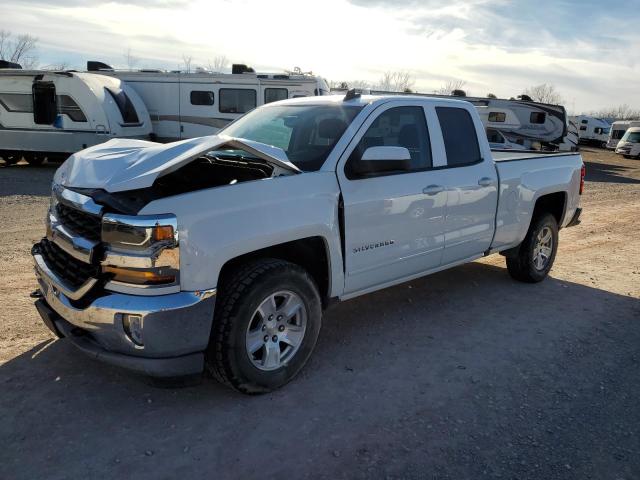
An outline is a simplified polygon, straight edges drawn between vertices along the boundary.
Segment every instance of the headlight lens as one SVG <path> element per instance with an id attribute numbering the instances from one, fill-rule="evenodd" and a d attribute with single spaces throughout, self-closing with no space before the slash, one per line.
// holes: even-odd
<path id="1" fill-rule="evenodd" d="M 111 266 L 103 266 L 102 271 L 104 273 L 112 275 L 112 280 L 118 282 L 139 285 L 157 285 L 172 284 L 176 282 L 176 276 L 174 272 L 167 268 L 143 269 L 135 269 Z"/>

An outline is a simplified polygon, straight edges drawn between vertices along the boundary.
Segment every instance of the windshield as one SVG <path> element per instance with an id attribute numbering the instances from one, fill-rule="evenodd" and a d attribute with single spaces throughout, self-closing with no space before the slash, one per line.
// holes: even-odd
<path id="1" fill-rule="evenodd" d="M 622 137 L 621 141 L 626 142 L 635 143 L 639 143 L 640 141 L 640 131 L 635 131 L 633 132 L 627 131 L 625 135 Z"/>
<path id="2" fill-rule="evenodd" d="M 348 126 L 363 107 L 337 105 L 300 105 L 270 106 L 256 109 L 219 132 L 224 135 L 251 140 L 280 148 L 285 151 L 289 160 L 300 169 L 304 171 L 315 171 L 321 168 L 329 154 Z"/>

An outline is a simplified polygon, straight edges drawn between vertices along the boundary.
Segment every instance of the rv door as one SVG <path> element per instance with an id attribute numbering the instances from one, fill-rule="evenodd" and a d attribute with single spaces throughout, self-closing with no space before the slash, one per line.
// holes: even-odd
<path id="1" fill-rule="evenodd" d="M 32 86 L 33 107 L 34 123 L 42 125 L 53 125 L 57 116 L 57 102 L 56 91 L 54 83 L 50 81 L 35 80 Z"/>

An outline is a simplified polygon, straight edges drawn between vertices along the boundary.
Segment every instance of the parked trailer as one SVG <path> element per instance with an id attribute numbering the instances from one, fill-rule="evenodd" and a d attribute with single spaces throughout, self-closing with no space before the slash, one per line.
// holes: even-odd
<path id="1" fill-rule="evenodd" d="M 607 149 L 616 149 L 619 142 L 625 134 L 628 129 L 634 127 L 640 127 L 640 120 L 625 120 L 623 121 L 616 121 L 612 123 L 608 141 L 606 145 Z"/>
<path id="2" fill-rule="evenodd" d="M 66 71 L 57 72 L 37 70 L 1 69 L 0 74 L 0 156 L 9 164 L 17 163 L 23 156 L 30 164 L 39 164 L 46 160 L 64 160 L 71 154 L 88 147 L 99 144 L 114 138 L 149 138 L 151 131 L 151 121 L 145 105 L 133 89 L 118 79 L 95 74 Z"/>
<path id="3" fill-rule="evenodd" d="M 476 107 L 481 120 L 487 131 L 499 130 L 508 142 L 520 145 L 523 149 L 532 150 L 558 150 L 567 135 L 567 115 L 564 107 L 560 105 L 543 104 L 526 99 L 505 99 L 465 96 L 463 91 L 455 91 L 450 95 L 440 95 L 393 92 L 366 89 L 360 93 L 379 95 L 415 95 L 449 99 L 453 98 L 470 102 Z M 346 89 L 332 89 L 333 93 L 344 94 Z"/>
<path id="4" fill-rule="evenodd" d="M 579 127 L 579 137 L 580 143 L 600 146 L 605 147 L 610 135 L 611 125 L 607 121 L 603 119 L 585 115 L 575 116 L 569 118 Z"/>
<path id="5" fill-rule="evenodd" d="M 88 62 L 87 69 L 97 73 L 124 81 L 136 91 L 145 103 L 151 116 L 154 136 L 160 141 L 166 142 L 215 134 L 226 125 L 258 106 L 268 103 L 285 99 L 329 94 L 329 88 L 325 80 L 320 77 L 301 73 L 261 74 L 244 65 L 234 65 L 231 74 L 218 73 L 201 70 L 191 73 L 154 70 L 144 70 L 134 71 L 116 70 L 100 62 Z"/>

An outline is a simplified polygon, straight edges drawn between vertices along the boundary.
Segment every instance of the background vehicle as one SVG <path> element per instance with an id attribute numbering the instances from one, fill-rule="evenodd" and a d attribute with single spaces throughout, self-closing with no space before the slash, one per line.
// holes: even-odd
<path id="1" fill-rule="evenodd" d="M 330 88 L 321 77 L 300 73 L 255 73 L 254 70 L 243 65 L 234 65 L 232 74 L 212 72 L 201 70 L 193 73 L 152 70 L 129 71 L 117 70 L 99 62 L 88 62 L 87 70 L 116 78 L 131 86 L 143 100 L 150 113 L 155 137 L 162 142 L 214 134 L 226 125 L 257 106 L 284 99 L 327 94 Z"/>
<path id="2" fill-rule="evenodd" d="M 492 150 L 526 150 L 525 146 L 507 140 L 503 134 L 498 130 L 490 128 L 486 129 L 487 139 Z"/>
<path id="3" fill-rule="evenodd" d="M 101 143 L 113 138 L 147 138 L 151 132 L 151 122 L 145 106 L 134 90 L 117 79 L 94 74 L 74 72 L 55 72 L 34 70 L 2 69 L 0 73 L 0 157 L 10 164 L 19 161 L 23 156 L 29 163 L 40 164 L 47 158 L 51 160 L 63 160 L 76 151 Z"/>
<path id="4" fill-rule="evenodd" d="M 610 149 L 614 149 L 617 147 L 618 143 L 628 129 L 632 127 L 640 127 L 640 120 L 636 121 L 630 120 L 623 121 L 616 121 L 611 125 L 611 129 L 609 139 L 606 146 Z"/>
<path id="5" fill-rule="evenodd" d="M 558 147 L 558 151 L 569 152 L 574 152 L 579 150 L 579 131 L 577 125 L 572 121 L 568 119 L 567 126 L 567 133 L 562 143 Z"/>
<path id="6" fill-rule="evenodd" d="M 585 115 L 572 116 L 571 119 L 579 128 L 579 138 L 581 143 L 605 147 L 608 141 L 611 129 L 611 125 L 606 120 Z"/>
<path id="7" fill-rule="evenodd" d="M 542 282 L 552 267 L 558 244 L 558 229 L 578 223 L 585 168 L 579 154 L 534 154 L 530 152 L 491 152 L 477 111 L 469 102 L 440 98 L 399 96 L 361 97 L 352 91 L 345 96 L 302 98 L 265 105 L 241 118 L 218 135 L 167 144 L 121 139 L 74 154 L 55 174 L 46 238 L 33 247 L 41 298 L 35 303 L 46 325 L 98 359 L 159 377 L 201 373 L 204 367 L 225 384 L 245 393 L 260 393 L 280 387 L 293 378 L 309 358 L 320 332 L 322 309 L 335 300 L 351 298 L 499 252 L 506 256 L 509 274 L 524 282 Z"/>
<path id="8" fill-rule="evenodd" d="M 567 116 L 564 106 L 539 103 L 528 99 L 504 99 L 484 97 L 467 97 L 463 91 L 455 91 L 450 95 L 437 95 L 394 92 L 367 89 L 365 93 L 379 95 L 417 95 L 435 98 L 458 98 L 469 102 L 476 106 L 480 118 L 486 129 L 499 130 L 508 142 L 521 145 L 523 150 L 535 150 L 554 151 L 559 149 L 567 134 Z M 345 93 L 345 89 L 332 89 L 333 93 Z"/>
<path id="9" fill-rule="evenodd" d="M 640 158 L 640 127 L 632 127 L 627 130 L 617 145 L 615 153 L 623 155 L 626 158 Z"/>

